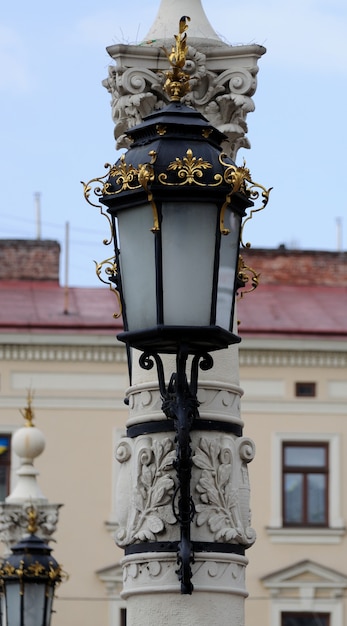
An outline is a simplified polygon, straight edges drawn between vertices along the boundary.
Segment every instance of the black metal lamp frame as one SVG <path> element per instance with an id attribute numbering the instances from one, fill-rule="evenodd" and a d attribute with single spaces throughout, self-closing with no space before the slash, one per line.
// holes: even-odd
<path id="1" fill-rule="evenodd" d="M 193 423 L 199 416 L 197 395 L 198 369 L 209 370 L 213 365 L 213 360 L 210 354 L 203 352 L 197 352 L 192 359 L 189 383 L 187 376 L 187 361 L 190 354 L 189 346 L 181 344 L 176 355 L 176 372 L 172 374 L 169 383 L 166 387 L 162 360 L 157 352 L 146 352 L 141 355 L 139 363 L 142 369 L 151 370 L 155 362 L 157 368 L 159 387 L 162 400 L 162 409 L 167 418 L 173 420 L 176 436 L 176 459 L 175 466 L 177 478 L 177 485 L 173 500 L 173 509 L 174 515 L 180 527 L 180 539 L 177 550 L 178 576 L 181 583 L 181 594 L 191 594 L 193 590 L 191 565 L 194 561 L 193 548 L 191 540 L 190 526 L 195 514 L 195 509 L 190 490 L 192 461 L 190 432 Z"/>

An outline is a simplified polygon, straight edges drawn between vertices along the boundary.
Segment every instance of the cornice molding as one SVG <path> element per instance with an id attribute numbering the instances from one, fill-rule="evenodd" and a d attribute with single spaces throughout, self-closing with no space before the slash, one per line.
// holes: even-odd
<path id="1" fill-rule="evenodd" d="M 321 368 L 328 367 L 345 368 L 347 365 L 347 351 L 327 350 L 308 350 L 303 347 L 301 350 L 297 349 L 293 350 L 287 349 L 275 349 L 271 350 L 263 349 L 240 349 L 239 354 L 239 361 L 240 367 L 314 367 Z"/>
<path id="2" fill-rule="evenodd" d="M 104 340 L 100 343 L 89 338 L 89 343 L 81 342 L 75 337 L 73 341 L 64 339 L 64 344 L 48 340 L 46 344 L 41 336 L 36 342 L 24 338 L 20 344 L 17 336 L 16 341 L 5 343 L 0 343 L 0 360 L 7 361 L 33 361 L 84 362 L 127 363 L 126 352 L 123 345 L 116 345 L 108 338 L 108 346 Z M 262 346 L 254 348 L 241 346 L 239 353 L 239 367 L 315 367 L 319 368 L 330 367 L 343 368 L 347 367 L 347 349 L 332 349 L 330 344 L 326 349 L 312 349 L 312 344 L 308 350 L 307 345 L 293 349 L 288 347 L 277 349 L 267 349 Z"/>
<path id="3" fill-rule="evenodd" d="M 82 345 L 64 344 L 58 345 L 46 343 L 46 345 L 38 343 L 22 344 L 15 344 L 9 343 L 0 345 L 0 360 L 5 361 L 49 361 L 60 362 L 123 363 L 127 363 L 126 352 L 123 346 L 119 346 L 111 345 L 107 346 L 103 345 Z"/>

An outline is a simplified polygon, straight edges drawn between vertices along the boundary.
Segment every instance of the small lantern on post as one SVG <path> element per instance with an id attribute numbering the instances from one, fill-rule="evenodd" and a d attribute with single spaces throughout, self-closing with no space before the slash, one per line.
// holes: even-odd
<path id="1" fill-rule="evenodd" d="M 28 534 L 12 548 L 12 554 L 0 564 L 1 621 L 1 626 L 50 626 L 55 587 L 67 577 L 55 559 L 51 555 L 52 549 L 37 536 L 36 511 L 31 506 L 28 510 Z"/>
<path id="2" fill-rule="evenodd" d="M 172 53 L 166 53 L 172 67 L 167 73 L 165 87 L 170 103 L 163 109 L 148 115 L 142 123 L 126 132 L 132 145 L 113 166 L 107 164 L 108 174 L 83 184 L 85 197 L 91 205 L 101 207 L 89 201 L 92 184 L 97 185 L 93 191 L 107 208 L 107 213 L 102 212 L 109 220 L 116 256 L 96 266 L 99 277 L 104 269 L 119 298 L 124 330 L 117 338 L 127 345 L 130 359 L 131 347 L 141 351 L 140 366 L 149 370 L 156 364 L 163 411 L 176 433 L 176 462 L 177 484 L 173 505 L 174 514 L 180 527 L 180 539 L 177 550 L 178 572 L 182 593 L 189 594 L 193 591 L 191 568 L 193 558 L 190 525 L 195 513 L 190 491 L 191 465 L 190 429 L 199 421 L 197 390 L 199 369 L 208 370 L 214 365 L 210 353 L 241 341 L 234 331 L 234 309 L 236 292 L 241 285 L 238 281 L 239 251 L 243 218 L 259 196 L 258 188 L 262 189 L 263 209 L 268 202 L 269 191 L 253 182 L 247 167 L 239 167 L 222 151 L 221 146 L 226 137 L 193 108 L 184 105 L 181 100 L 189 88 L 189 76 L 185 71 L 187 17 L 183 17 Z M 177 367 L 166 385 L 162 354 L 175 354 Z M 189 356 L 191 360 L 189 377 L 186 370 Z"/>

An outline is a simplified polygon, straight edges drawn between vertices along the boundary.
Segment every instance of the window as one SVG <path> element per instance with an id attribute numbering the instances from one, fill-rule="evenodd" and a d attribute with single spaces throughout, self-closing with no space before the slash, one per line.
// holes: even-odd
<path id="1" fill-rule="evenodd" d="M 10 490 L 10 480 L 11 458 L 11 439 L 10 435 L 6 434 L 0 434 L 0 501 L 4 501 Z"/>
<path id="2" fill-rule="evenodd" d="M 285 442 L 283 446 L 283 526 L 328 526 L 328 443 L 311 443 Z"/>
<path id="3" fill-rule="evenodd" d="M 316 383 L 314 382 L 297 382 L 295 385 L 295 395 L 298 397 L 315 397 L 316 395 Z"/>
<path id="4" fill-rule="evenodd" d="M 282 617 L 281 626 L 330 626 L 330 615 L 327 613 L 322 613 L 308 612 L 300 613 L 286 612 L 282 613 Z"/>
<path id="5" fill-rule="evenodd" d="M 337 433 L 291 432 L 274 432 L 271 437 L 272 441 L 271 450 L 271 505 L 269 523 L 266 528 L 272 542 L 279 543 L 340 543 L 346 532 L 341 509 L 342 504 L 341 497 L 342 488 L 341 479 L 341 435 Z M 326 468 L 317 467 L 315 462 L 314 471 L 310 474 L 325 474 L 326 478 L 325 501 L 325 524 L 315 523 L 291 522 L 283 516 L 288 513 L 284 501 L 285 492 L 284 487 L 284 448 L 289 444 L 294 447 L 309 448 L 315 446 L 326 449 Z M 288 474 L 294 473 L 293 458 L 289 458 Z M 306 475 L 310 467 L 304 467 Z M 295 497 L 287 492 L 288 497 L 287 504 L 290 496 Z M 310 501 L 311 511 L 313 505 Z M 293 480 L 293 476 L 287 480 Z"/>

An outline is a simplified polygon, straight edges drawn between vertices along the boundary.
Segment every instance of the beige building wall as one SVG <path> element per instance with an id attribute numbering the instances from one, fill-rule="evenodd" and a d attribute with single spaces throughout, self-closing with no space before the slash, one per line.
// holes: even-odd
<path id="1" fill-rule="evenodd" d="M 12 432 L 24 423 L 19 410 L 25 407 L 28 388 L 34 391 L 35 425 L 42 430 L 46 438 L 46 449 L 34 464 L 40 473 L 38 481 L 44 495 L 53 503 L 62 503 L 57 533 L 53 544 L 54 556 L 69 574 L 69 580 L 58 589 L 54 607 L 57 612 L 53 619 L 54 626 L 93 626 L 97 623 L 108 625 L 110 608 L 105 587 L 95 572 L 118 561 L 121 555 L 114 543 L 108 526 L 112 518 L 113 462 L 115 439 L 125 420 L 127 409 L 123 401 L 128 382 L 124 347 L 115 347 L 115 337 L 91 336 L 32 336 L 2 337 L 0 416 L 0 431 Z M 13 467 L 18 466 L 18 459 L 13 458 Z M 12 487 L 17 479 L 13 474 Z"/>
<path id="2" fill-rule="evenodd" d="M 246 626 L 256 626 L 260 623 L 275 626 L 281 626 L 280 611 L 303 611 L 332 612 L 330 626 L 342 626 L 347 623 L 347 606 L 345 597 L 346 579 L 341 581 L 336 573 L 347 576 L 346 558 L 347 540 L 345 527 L 347 516 L 347 499 L 345 493 L 347 478 L 346 456 L 347 452 L 347 354 L 345 341 L 266 339 L 266 349 L 264 340 L 244 339 L 241 351 L 241 384 L 245 391 L 242 403 L 242 415 L 245 422 L 245 433 L 253 438 L 256 444 L 256 457 L 250 466 L 252 523 L 257 532 L 257 541 L 248 554 L 247 583 L 250 596 L 246 603 Z M 329 442 L 329 529 L 282 529 L 281 478 L 282 474 L 281 441 Z M 272 589 L 266 588 L 263 578 L 296 565 L 302 561 L 311 561 L 334 572 L 327 582 L 327 571 L 288 572 L 282 580 L 274 581 Z M 316 386 L 316 397 L 295 397 L 296 382 L 314 382 Z"/>

